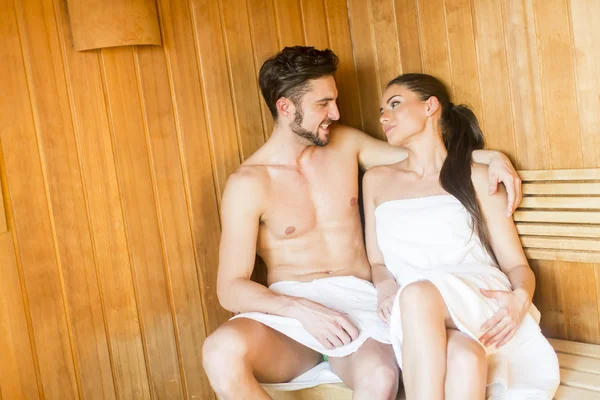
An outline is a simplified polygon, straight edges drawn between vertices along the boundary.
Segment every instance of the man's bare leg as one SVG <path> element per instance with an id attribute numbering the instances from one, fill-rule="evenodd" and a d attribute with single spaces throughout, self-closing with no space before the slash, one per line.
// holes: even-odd
<path id="1" fill-rule="evenodd" d="M 206 339 L 203 346 L 203 365 L 212 387 L 222 399 L 266 399 L 270 398 L 259 383 L 277 383 L 286 382 L 294 378 L 318 364 L 321 359 L 321 355 L 284 335 L 268 327 L 257 321 L 245 318 L 240 318 L 225 323 Z"/>
<path id="2" fill-rule="evenodd" d="M 487 364 L 485 351 L 481 345 L 467 335 L 455 329 L 447 329 L 448 342 L 447 353 L 447 362 L 445 388 L 445 400 L 480 400 L 485 399 L 486 386 L 487 380 Z"/>
<path id="3" fill-rule="evenodd" d="M 345 357 L 337 358 L 330 357 L 329 361 L 333 371 L 353 390 L 353 400 L 391 400 L 395 399 L 397 394 L 400 374 L 392 347 L 391 345 L 382 344 L 373 339 L 368 339 L 356 352 Z"/>

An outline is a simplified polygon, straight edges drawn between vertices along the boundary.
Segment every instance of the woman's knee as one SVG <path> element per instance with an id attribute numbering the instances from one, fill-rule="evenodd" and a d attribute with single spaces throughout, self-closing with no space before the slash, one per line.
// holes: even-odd
<path id="1" fill-rule="evenodd" d="M 470 376 L 480 375 L 481 373 L 485 373 L 487 365 L 486 354 L 482 346 L 470 338 L 465 336 L 458 340 L 453 340 L 449 337 L 447 349 L 447 371 L 461 371 L 461 375 Z M 464 335 L 461 333 L 456 333 L 456 335 Z"/>
<path id="2" fill-rule="evenodd" d="M 400 306 L 402 314 L 414 312 L 418 312 L 423 309 L 433 306 L 437 306 L 440 305 L 441 296 L 436 286 L 429 281 L 418 281 L 408 285 L 402 289 L 399 298 Z"/>
<path id="3" fill-rule="evenodd" d="M 369 393 L 372 398 L 379 398 L 383 399 L 390 398 L 395 398 L 398 388 L 400 377 L 400 372 L 398 367 L 394 365 L 380 364 L 375 365 L 375 366 L 365 369 L 364 373 L 355 381 L 354 390 L 360 393 Z"/>

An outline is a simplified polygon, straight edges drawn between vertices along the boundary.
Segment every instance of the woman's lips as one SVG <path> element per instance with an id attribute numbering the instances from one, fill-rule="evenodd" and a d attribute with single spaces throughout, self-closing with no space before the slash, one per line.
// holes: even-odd
<path id="1" fill-rule="evenodd" d="M 396 126 L 388 126 L 384 128 L 384 132 L 387 134 L 390 130 L 394 128 Z"/>

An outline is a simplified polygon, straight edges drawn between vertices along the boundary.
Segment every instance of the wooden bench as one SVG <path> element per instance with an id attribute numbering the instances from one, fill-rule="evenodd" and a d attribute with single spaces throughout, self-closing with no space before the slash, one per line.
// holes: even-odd
<path id="1" fill-rule="evenodd" d="M 600 261 L 600 169 L 581 169 L 577 170 L 557 170 L 519 171 L 523 183 L 524 198 L 514 216 L 524 249 L 529 259 L 542 260 L 552 260 L 595 263 Z M 583 400 L 600 399 L 600 346 L 555 339 L 549 339 L 557 353 L 560 365 L 561 384 L 554 399 Z M 270 392 L 275 400 L 351 400 L 352 390 L 342 384 L 326 384 L 314 388 L 291 392 Z M 398 399 L 405 399 L 404 394 L 400 393 Z"/>

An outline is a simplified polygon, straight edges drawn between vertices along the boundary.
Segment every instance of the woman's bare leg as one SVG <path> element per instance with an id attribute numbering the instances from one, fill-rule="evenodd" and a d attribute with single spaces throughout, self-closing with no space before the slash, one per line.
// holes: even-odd
<path id="1" fill-rule="evenodd" d="M 448 340 L 447 351 L 445 390 L 445 400 L 480 400 L 485 399 L 487 376 L 487 364 L 485 351 L 481 345 L 467 335 L 455 329 L 447 329 L 447 336 Z"/>
<path id="2" fill-rule="evenodd" d="M 446 326 L 450 321 L 450 317 L 443 299 L 437 288 L 430 281 L 419 281 L 405 287 L 400 296 L 400 305 L 403 334 L 402 352 L 403 356 L 403 378 L 406 395 L 408 399 L 415 400 L 427 399 L 436 400 L 444 398 L 446 370 L 447 337 Z"/>

